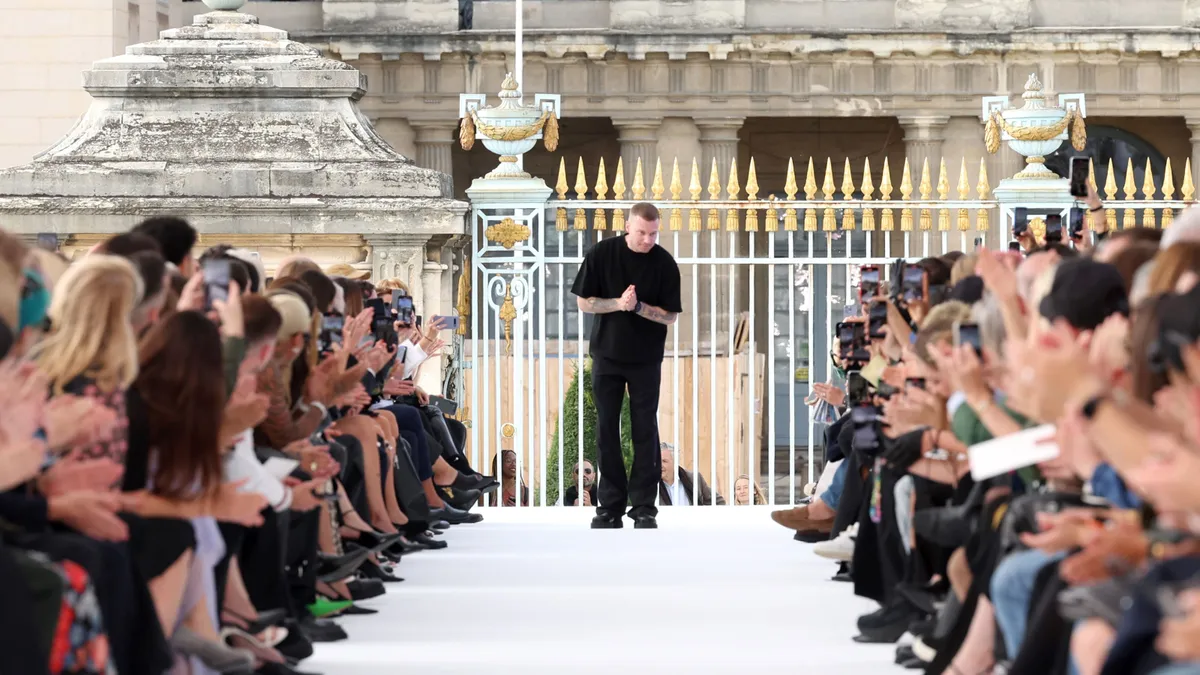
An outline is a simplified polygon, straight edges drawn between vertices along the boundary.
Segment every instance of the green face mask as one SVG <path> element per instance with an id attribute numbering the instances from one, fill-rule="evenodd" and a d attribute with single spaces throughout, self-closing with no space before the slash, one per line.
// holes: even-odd
<path id="1" fill-rule="evenodd" d="M 846 380 L 846 372 L 843 368 L 834 366 L 834 370 L 839 379 Z"/>

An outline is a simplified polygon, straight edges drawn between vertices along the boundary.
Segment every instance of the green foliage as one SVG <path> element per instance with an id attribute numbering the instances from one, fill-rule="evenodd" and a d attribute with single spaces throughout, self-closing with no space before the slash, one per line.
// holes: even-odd
<path id="1" fill-rule="evenodd" d="M 597 442 L 597 412 L 592 392 L 592 374 L 591 359 L 586 359 L 581 375 L 577 370 L 561 404 L 563 457 L 561 464 L 564 472 L 563 483 L 559 485 L 559 426 L 555 424 L 554 433 L 547 451 L 546 472 L 547 482 L 546 491 L 548 504 L 556 504 L 564 488 L 577 484 L 577 476 L 570 474 L 578 459 L 579 439 L 582 427 L 584 457 L 598 469 Z M 626 393 L 622 404 L 621 421 L 621 439 L 626 473 L 631 469 L 633 454 L 629 397 Z M 578 402 L 581 386 L 583 391 L 583 404 L 581 409 Z"/>

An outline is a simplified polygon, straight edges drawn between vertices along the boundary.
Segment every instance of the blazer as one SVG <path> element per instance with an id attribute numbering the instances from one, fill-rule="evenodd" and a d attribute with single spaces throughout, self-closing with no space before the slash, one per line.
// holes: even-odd
<path id="1" fill-rule="evenodd" d="M 702 474 L 698 474 L 699 478 L 699 488 L 694 490 L 693 475 L 681 467 L 677 467 L 678 479 L 681 483 L 692 504 L 696 505 L 707 506 L 712 504 L 712 492 Z M 670 498 L 670 493 L 665 482 L 660 480 L 659 492 L 660 504 L 665 505 L 672 505 Z M 722 496 L 718 493 L 715 498 L 715 505 L 725 505 L 726 503 Z"/>

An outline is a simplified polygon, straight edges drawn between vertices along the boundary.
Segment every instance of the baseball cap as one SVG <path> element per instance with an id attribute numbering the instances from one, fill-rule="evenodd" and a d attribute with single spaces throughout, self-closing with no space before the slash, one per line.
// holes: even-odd
<path id="1" fill-rule="evenodd" d="M 1129 315 L 1129 304 L 1123 279 L 1115 266 L 1085 258 L 1078 258 L 1064 261 L 1057 267 L 1050 291 L 1039 304 L 1039 313 L 1049 320 L 1063 319 L 1076 330 L 1093 330 L 1112 314 Z"/>

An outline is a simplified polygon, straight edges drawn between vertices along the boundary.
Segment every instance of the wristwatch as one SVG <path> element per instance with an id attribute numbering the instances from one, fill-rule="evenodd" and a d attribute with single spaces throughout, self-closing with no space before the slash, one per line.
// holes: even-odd
<path id="1" fill-rule="evenodd" d="M 643 307 L 643 303 L 639 300 L 635 305 L 634 309 L 633 310 L 634 313 L 640 313 L 640 312 Z"/>

